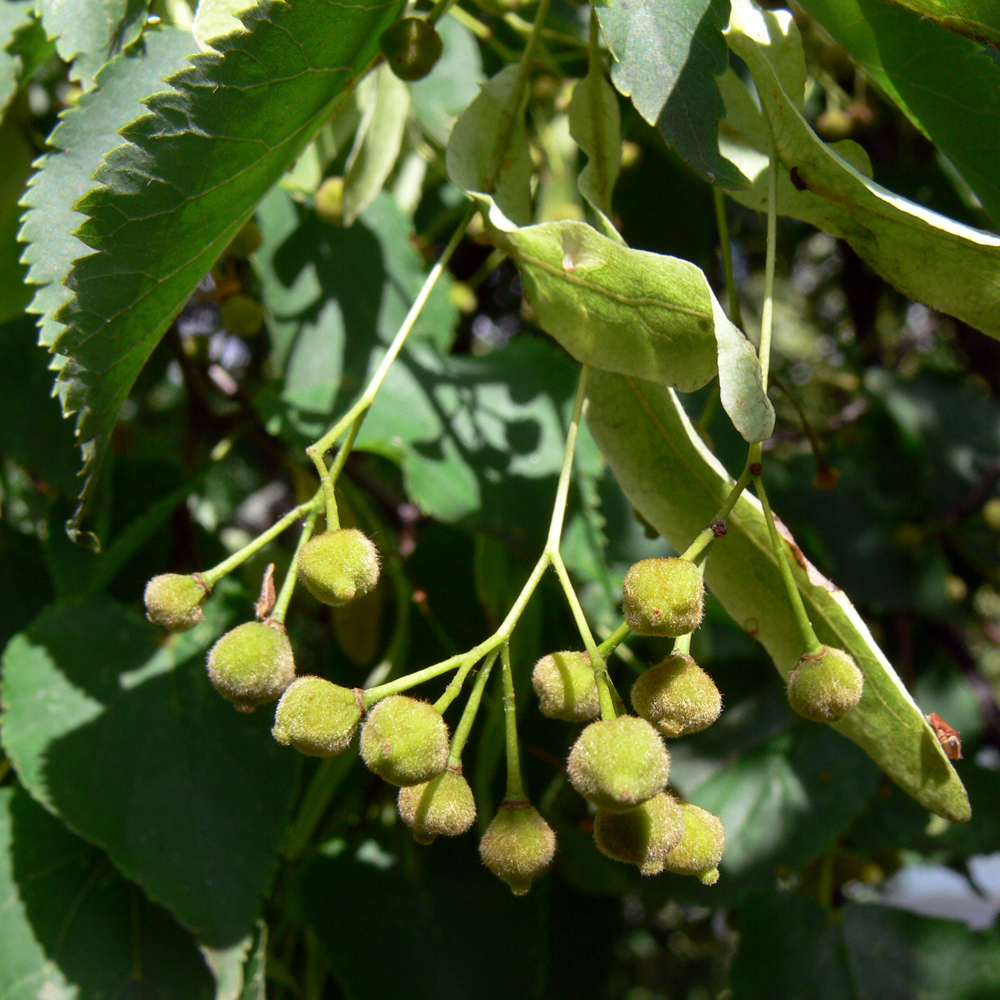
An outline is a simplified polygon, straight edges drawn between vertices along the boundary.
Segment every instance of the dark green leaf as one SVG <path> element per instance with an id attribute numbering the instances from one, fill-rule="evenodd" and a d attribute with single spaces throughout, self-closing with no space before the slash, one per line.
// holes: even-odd
<path id="1" fill-rule="evenodd" d="M 33 0 L 7 0 L 0 5 L 0 115 L 5 111 L 8 103 L 16 92 L 23 65 L 21 58 L 13 49 L 16 35 L 32 23 L 34 5 Z"/>
<path id="2" fill-rule="evenodd" d="M 78 997 L 82 1000 L 113 997 L 123 1000 L 209 1000 L 216 996 L 209 970 L 194 941 L 164 909 L 149 902 L 137 887 L 127 882 L 114 870 L 103 853 L 76 837 L 19 788 L 0 788 L 0 905 L 4 914 L 0 926 L 0 995 L 6 1000 L 36 1000 L 43 997 Z"/>
<path id="3" fill-rule="evenodd" d="M 208 622 L 163 644 L 156 629 L 129 610 L 103 599 L 53 606 L 8 645 L 3 662 L 3 743 L 28 790 L 74 829 L 106 849 L 113 862 L 208 943 L 222 948 L 240 940 L 252 929 L 261 897 L 270 885 L 279 845 L 295 788 L 296 758 L 271 740 L 267 709 L 250 718 L 238 714 L 212 690 L 203 668 L 203 649 L 220 631 L 221 598 L 213 596 Z"/>
<path id="4" fill-rule="evenodd" d="M 307 919 L 324 948 L 337 982 L 347 1000 L 405 997 L 409 1000 L 439 1000 L 443 997 L 474 997 L 478 1000 L 508 1000 L 516 996 L 529 1000 L 543 995 L 547 899 L 544 883 L 537 883 L 526 897 L 517 898 L 480 865 L 471 836 L 457 842 L 440 842 L 421 851 L 420 862 L 428 869 L 422 877 L 370 841 L 355 850 L 339 841 L 329 843 L 304 874 L 302 888 Z"/>
<path id="5" fill-rule="evenodd" d="M 64 61 L 71 64 L 71 77 L 88 89 L 94 84 L 94 77 L 103 64 L 137 38 L 145 23 L 149 0 L 37 0 L 36 7 L 47 36 L 55 39 L 57 52 Z"/>
<path id="6" fill-rule="evenodd" d="M 1000 152 L 1000 65 L 972 41 L 949 34 L 912 12 L 879 0 L 804 0 L 803 4 L 906 113 L 909 118 L 947 155 L 979 196 L 987 212 L 1000 224 L 1000 179 L 996 167 Z"/>
<path id="7" fill-rule="evenodd" d="M 148 112 L 121 131 L 125 142 L 110 153 L 96 176 L 99 183 L 76 207 L 88 217 L 77 235 L 97 252 L 75 263 L 67 281 L 74 293 L 57 318 L 66 325 L 55 347 L 68 360 L 59 377 L 66 383 L 66 411 L 80 413 L 78 436 L 85 445 L 90 483 L 100 465 L 119 409 L 145 361 L 188 297 L 267 191 L 282 175 L 372 62 L 381 30 L 397 15 L 401 1 L 358 0 L 339 6 L 317 3 L 257 5 L 244 14 L 248 31 L 218 40 L 219 50 L 197 55 L 190 66 L 171 78 L 172 91 L 151 97 Z"/>
<path id="8" fill-rule="evenodd" d="M 21 127 L 13 121 L 0 121 L 0 148 L 3 158 L 0 167 L 0 324 L 14 318 L 23 310 L 30 300 L 30 292 L 25 285 L 25 269 L 19 261 L 21 250 L 17 240 L 19 210 L 18 202 L 30 173 L 33 150 Z"/>
<path id="9" fill-rule="evenodd" d="M 631 0 L 633 2 L 596 7 L 598 19 L 614 60 L 611 77 L 617 89 L 631 100 L 644 119 L 658 127 L 664 138 L 703 179 L 732 188 L 746 185 L 739 171 L 718 152 L 716 139 L 717 125 L 725 110 L 715 78 L 729 65 L 722 31 L 729 15 L 729 0 Z"/>
<path id="10" fill-rule="evenodd" d="M 994 0 L 885 0 L 908 8 L 924 18 L 930 18 L 947 28 L 981 42 L 1000 48 L 1000 13 Z"/>

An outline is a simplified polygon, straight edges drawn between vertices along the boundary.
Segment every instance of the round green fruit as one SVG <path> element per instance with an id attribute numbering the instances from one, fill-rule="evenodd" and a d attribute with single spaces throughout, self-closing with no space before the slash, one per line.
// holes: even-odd
<path id="1" fill-rule="evenodd" d="M 264 310 L 260 303 L 248 295 L 238 293 L 227 297 L 221 306 L 221 317 L 222 325 L 233 334 L 245 338 L 255 337 L 263 328 L 264 320 Z"/>
<path id="2" fill-rule="evenodd" d="M 262 244 L 262 233 L 255 221 L 251 219 L 240 229 L 228 246 L 226 252 L 230 256 L 237 259 L 246 259 L 259 249 Z"/>
<path id="3" fill-rule="evenodd" d="M 431 704 L 403 695 L 392 695 L 380 701 L 368 712 L 361 730 L 360 753 L 368 768 L 391 784 L 405 786 L 420 784 L 441 773 L 447 765 L 449 746 L 448 728 L 442 716 Z"/>
<path id="4" fill-rule="evenodd" d="M 600 809 L 611 811 L 623 811 L 638 805 L 663 791 L 669 775 L 669 755 L 662 738 L 646 720 L 630 716 L 621 716 L 615 719 L 595 722 L 586 727 L 573 745 L 567 764 L 570 781 L 579 794 Z"/>
<path id="5" fill-rule="evenodd" d="M 204 617 L 202 604 L 210 590 L 197 575 L 162 574 L 152 578 L 147 584 L 144 594 L 144 602 L 149 620 L 172 632 L 183 632 L 194 628 Z"/>
<path id="6" fill-rule="evenodd" d="M 507 884 L 515 895 L 523 895 L 528 892 L 534 880 L 550 866 L 554 857 L 556 840 L 553 830 L 537 810 L 526 801 L 503 804 L 480 839 L 479 852 L 483 863 L 499 878 Z"/>
<path id="7" fill-rule="evenodd" d="M 623 588 L 624 593 L 623 610 L 625 619 L 631 629 L 642 635 L 677 637 L 694 631 L 701 623 L 704 612 L 704 586 L 701 574 L 694 562 L 676 557 L 644 559 L 634 564 L 626 575 Z"/>
<path id="8" fill-rule="evenodd" d="M 429 74 L 440 57 L 443 49 L 442 39 L 431 22 L 421 17 L 405 17 L 393 24 L 382 36 L 379 43 L 381 52 L 395 75 L 404 81 L 416 81 Z"/>
<path id="9" fill-rule="evenodd" d="M 600 715 L 598 694 L 594 671 L 587 653 L 576 651 L 563 651 L 546 655 L 537 661 L 533 670 L 532 683 L 539 700 L 540 711 L 545 717 L 574 722 L 579 722 L 597 719 Z"/>
<path id="10" fill-rule="evenodd" d="M 265 703 L 275 700 L 293 681 L 295 674 L 293 651 L 283 626 L 273 622 L 250 622 L 239 626 L 222 636 L 211 649 L 208 656 L 208 673 L 214 687 L 240 710 L 248 712 Z"/>
<path id="11" fill-rule="evenodd" d="M 334 176 L 324 180 L 316 191 L 314 205 L 317 214 L 321 220 L 331 225 L 338 226 L 343 226 L 343 206 L 344 180 L 343 176 Z"/>
<path id="12" fill-rule="evenodd" d="M 722 705 L 720 692 L 711 677 L 687 654 L 670 655 L 658 664 L 646 670 L 635 682 L 631 691 L 631 702 L 637 714 L 648 721 L 663 735 L 674 738 L 702 731 L 719 718 Z"/>
<path id="13" fill-rule="evenodd" d="M 798 713 L 813 721 L 822 722 L 837 722 L 860 701 L 864 686 L 864 677 L 851 656 L 842 650 L 824 646 L 819 654 L 807 654 L 799 660 L 788 679 L 787 694 L 790 705 Z"/>
<path id="14" fill-rule="evenodd" d="M 277 707 L 272 734 L 277 742 L 291 746 L 307 756 L 328 757 L 340 753 L 348 747 L 358 727 L 362 714 L 356 691 L 315 676 L 306 676 L 296 679 L 285 691 Z"/>
<path id="15" fill-rule="evenodd" d="M 350 528 L 324 532 L 310 539 L 300 552 L 298 558 L 298 576 L 313 596 L 325 604 L 337 607 L 373 590 L 379 580 L 379 557 L 376 547 L 364 533 L 357 529 Z"/>
<path id="16" fill-rule="evenodd" d="M 679 842 L 664 858 L 664 869 L 675 873 L 696 875 L 705 885 L 713 885 L 719 878 L 718 866 L 724 850 L 724 831 L 720 819 L 706 810 L 683 801 L 680 806 L 683 816 L 683 834 Z"/>
<path id="17" fill-rule="evenodd" d="M 471 787 L 459 771 L 446 770 L 427 782 L 401 788 L 398 794 L 397 805 L 399 815 L 410 828 L 415 839 L 420 843 L 429 844 L 438 836 L 457 836 L 467 831 L 473 824 L 476 814 L 475 803 Z"/>
<path id="18" fill-rule="evenodd" d="M 684 829 L 683 813 L 676 799 L 667 793 L 660 793 L 635 808 L 624 812 L 597 811 L 594 821 L 594 837 L 596 845 L 601 852 L 612 859 L 637 865 L 643 875 L 653 875 L 663 870 L 665 856 L 680 843 Z"/>

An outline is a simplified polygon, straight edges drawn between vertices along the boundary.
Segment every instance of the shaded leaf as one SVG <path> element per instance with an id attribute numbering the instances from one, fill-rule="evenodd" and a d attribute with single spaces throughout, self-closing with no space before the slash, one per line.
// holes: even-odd
<path id="1" fill-rule="evenodd" d="M 209 970 L 190 935 L 163 909 L 147 901 L 139 889 L 116 873 L 102 852 L 79 839 L 19 788 L 0 788 L 0 947 L 0 994 L 7 1000 L 36 1000 L 41 997 L 115 997 L 124 1000 L 207 1000 L 216 996 Z"/>
<path id="2" fill-rule="evenodd" d="M 149 0 L 37 0 L 35 7 L 48 37 L 55 39 L 57 52 L 64 61 L 71 64 L 70 77 L 80 82 L 84 89 L 90 89 L 101 66 L 138 37 L 145 23 Z"/>
<path id="3" fill-rule="evenodd" d="M 579 174 L 577 182 L 581 193 L 594 209 L 602 215 L 611 230 L 612 196 L 621 164 L 620 110 L 614 92 L 597 66 L 592 66 L 587 76 L 575 85 L 568 112 L 571 136 L 588 157 L 588 163 Z"/>
<path id="4" fill-rule="evenodd" d="M 617 89 L 630 99 L 645 120 L 658 127 L 666 142 L 673 147 L 687 164 L 709 182 L 734 187 L 744 186 L 740 173 L 718 151 L 715 139 L 718 122 L 724 110 L 715 79 L 729 64 L 721 32 L 729 13 L 729 0 L 633 0 L 629 3 L 595 7 L 604 37 L 613 56 L 612 79 Z"/>
<path id="5" fill-rule="evenodd" d="M 642 515 L 680 552 L 710 523 L 731 489 L 733 480 L 700 439 L 672 392 L 640 380 L 595 372 L 591 385 L 588 419 L 596 439 L 622 487 Z M 926 720 L 845 595 L 808 564 L 797 548 L 789 548 L 793 574 L 819 640 L 851 652 L 865 676 L 865 692 L 859 705 L 833 727 L 857 743 L 900 786 L 930 810 L 955 820 L 969 819 L 969 804 L 964 788 Z M 800 633 L 791 613 L 759 503 L 745 492 L 729 515 L 727 536 L 714 542 L 706 570 L 706 582 L 738 625 L 752 627 L 785 678 L 804 651 Z"/>
<path id="6" fill-rule="evenodd" d="M 831 235 L 845 239 L 863 259 L 904 294 L 954 316 L 1000 339 L 1000 237 L 968 227 L 903 199 L 870 180 L 841 154 L 851 146 L 828 147 L 815 135 L 782 86 L 772 42 L 797 40 L 797 31 L 787 11 L 782 16 L 753 9 L 747 0 L 733 0 L 733 18 L 727 36 L 732 49 L 746 62 L 754 76 L 780 159 L 778 211 L 813 224 Z M 751 192 L 734 192 L 735 199 L 760 210 L 766 203 L 767 155 L 744 128 L 741 141 L 753 154 L 740 165 L 755 184 Z M 789 174 L 794 168 L 795 185 Z"/>
<path id="7" fill-rule="evenodd" d="M 204 648 L 222 631 L 220 597 L 212 596 L 205 624 L 164 644 L 155 628 L 131 611 L 103 598 L 55 605 L 9 643 L 3 661 L 3 744 L 27 789 L 81 835 L 105 848 L 115 865 L 213 947 L 229 947 L 242 939 L 253 927 L 261 897 L 271 883 L 279 845 L 295 788 L 297 760 L 271 740 L 266 709 L 251 718 L 237 714 L 211 687 L 203 669 Z"/>
<path id="8" fill-rule="evenodd" d="M 411 1000 L 438 1000 L 442 997 L 475 997 L 481 1000 L 507 1000 L 511 997 L 540 998 L 544 981 L 547 899 L 544 884 L 536 884 L 525 899 L 515 898 L 507 887 L 484 870 L 475 853 L 473 838 L 438 844 L 421 851 L 421 861 L 428 871 L 420 878 L 370 840 L 354 850 L 338 840 L 326 845 L 304 874 L 302 889 L 307 921 L 319 939 L 346 1000 L 405 996 Z"/>
<path id="9" fill-rule="evenodd" d="M 25 285 L 25 269 L 20 262 L 20 249 L 17 240 L 19 210 L 18 203 L 31 171 L 31 161 L 35 151 L 20 127 L 8 119 L 0 122 L 0 148 L 3 152 L 3 169 L 0 173 L 0 323 L 14 319 L 30 302 L 30 291 Z"/>
<path id="10" fill-rule="evenodd" d="M 0 7 L 0 116 L 3 113 L 16 92 L 23 67 L 23 61 L 14 46 L 17 36 L 34 23 L 33 18 L 34 4 L 33 0 L 6 0 Z"/>
<path id="11" fill-rule="evenodd" d="M 526 297 L 540 325 L 581 363 L 688 391 L 701 387 L 719 370 L 723 405 L 739 431 L 748 440 L 764 440 L 773 430 L 774 412 L 763 390 L 759 363 L 753 347 L 726 317 L 701 270 L 686 261 L 624 247 L 581 222 L 554 222 L 498 234 L 495 239 L 519 264 Z"/>
<path id="12" fill-rule="evenodd" d="M 1000 48 L 1000 11 L 993 0 L 884 0 L 908 8 L 923 17 L 932 19 L 952 31 L 957 32 L 975 40 Z"/>
<path id="13" fill-rule="evenodd" d="M 393 73 L 387 63 L 383 63 L 359 85 L 367 91 L 358 95 L 359 105 L 365 110 L 356 134 L 355 143 L 347 163 L 344 179 L 343 204 L 343 221 L 345 226 L 351 226 L 361 211 L 373 202 L 381 190 L 395 163 L 401 148 L 410 105 L 409 92 L 406 84 Z"/>
<path id="14" fill-rule="evenodd" d="M 947 33 L 911 12 L 878 0 L 805 0 L 803 5 L 895 101 L 913 122 L 951 160 L 980 198 L 987 212 L 1000 224 L 1000 177 L 995 167 L 1000 153 L 1000 66 L 973 42 Z"/>
<path id="15" fill-rule="evenodd" d="M 519 66 L 510 64 L 486 82 L 478 95 L 457 120 L 451 134 L 446 151 L 446 167 L 450 181 L 465 192 L 491 195 L 503 214 L 517 225 L 526 225 L 532 219 L 530 181 L 533 170 L 524 122 L 525 93 L 515 102 Z"/>
<path id="16" fill-rule="evenodd" d="M 59 376 L 66 385 L 65 408 L 79 413 L 78 435 L 85 446 L 89 489 L 103 457 L 119 409 L 144 362 L 202 277 L 246 220 L 258 201 L 287 169 L 374 59 L 379 35 L 398 13 L 401 0 L 356 0 L 348 5 L 265 3 L 244 14 L 247 32 L 218 39 L 219 50 L 196 55 L 191 65 L 170 79 L 172 90 L 149 99 L 149 111 L 121 131 L 125 142 L 110 153 L 97 175 L 98 185 L 76 207 L 89 217 L 76 233 L 97 252 L 76 262 L 67 281 L 74 293 L 57 317 L 67 325 L 55 346 L 68 359 Z"/>

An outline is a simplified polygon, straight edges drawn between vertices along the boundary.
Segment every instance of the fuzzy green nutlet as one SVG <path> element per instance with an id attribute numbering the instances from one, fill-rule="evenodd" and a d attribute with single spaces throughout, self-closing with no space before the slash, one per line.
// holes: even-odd
<path id="1" fill-rule="evenodd" d="M 384 32 L 379 43 L 380 49 L 392 71 L 399 78 L 406 81 L 416 81 L 429 74 L 440 57 L 443 49 L 442 39 L 431 22 L 423 17 L 403 17 Z"/>
<path id="2" fill-rule="evenodd" d="M 298 555 L 298 576 L 313 596 L 325 604 L 339 606 L 373 590 L 379 580 L 379 557 L 376 547 L 362 531 L 352 528 L 324 532 L 311 538 Z"/>
<path id="3" fill-rule="evenodd" d="M 343 198 L 345 182 L 343 176 L 334 176 L 325 179 L 316 191 L 314 205 L 316 213 L 321 220 L 333 226 L 343 226 Z"/>
<path id="4" fill-rule="evenodd" d="M 277 742 L 291 746 L 307 756 L 328 757 L 340 753 L 348 747 L 358 727 L 362 714 L 356 691 L 315 676 L 304 676 L 295 680 L 285 691 L 277 707 L 272 734 Z"/>
<path id="5" fill-rule="evenodd" d="M 711 677 L 687 654 L 670 655 L 658 664 L 646 670 L 635 682 L 631 691 L 631 703 L 637 714 L 648 721 L 662 734 L 671 738 L 683 736 L 704 730 L 720 716 L 722 705 L 720 692 Z"/>
<path id="6" fill-rule="evenodd" d="M 457 836 L 467 831 L 473 824 L 476 814 L 475 802 L 471 788 L 461 772 L 446 770 L 427 782 L 401 788 L 398 794 L 397 805 L 399 815 L 410 828 L 415 839 L 421 843 L 428 844 L 438 836 Z"/>
<path id="7" fill-rule="evenodd" d="M 481 838 L 479 846 L 480 857 L 486 867 L 509 886 L 515 895 L 523 895 L 528 892 L 534 880 L 550 866 L 554 857 L 556 842 L 554 831 L 537 810 L 526 801 L 503 803 Z"/>
<path id="8" fill-rule="evenodd" d="M 562 651 L 549 654 L 539 659 L 535 665 L 532 675 L 532 683 L 539 700 L 539 709 L 545 717 L 574 722 L 590 721 L 600 717 L 599 700 L 594 671 L 587 653 L 578 651 Z"/>
<path id="9" fill-rule="evenodd" d="M 237 293 L 227 297 L 221 306 L 220 314 L 222 325 L 231 333 L 239 337 L 248 338 L 256 336 L 263 328 L 264 320 L 264 311 L 262 305 L 252 297 L 241 293 Z"/>
<path id="10" fill-rule="evenodd" d="M 599 850 L 612 859 L 637 865 L 643 875 L 653 875 L 663 870 L 665 856 L 680 843 L 684 829 L 683 813 L 676 799 L 667 793 L 660 793 L 635 808 L 624 812 L 597 811 L 594 821 L 594 840 Z"/>
<path id="11" fill-rule="evenodd" d="M 226 253 L 230 256 L 237 259 L 246 259 L 259 249 L 263 241 L 261 230 L 254 220 L 250 219 L 236 234 L 226 249 Z"/>
<path id="12" fill-rule="evenodd" d="M 260 705 L 278 698 L 294 679 L 295 671 L 293 652 L 284 627 L 278 623 L 262 622 L 249 622 L 239 626 L 222 636 L 211 649 L 208 656 L 208 674 L 215 689 L 242 711 L 251 712 Z"/>
<path id="13" fill-rule="evenodd" d="M 813 721 L 822 722 L 836 722 L 858 704 L 863 693 L 864 677 L 851 656 L 843 650 L 824 646 L 819 654 L 807 654 L 800 659 L 788 679 L 787 694 L 791 707 L 800 714 Z"/>
<path id="14" fill-rule="evenodd" d="M 700 571 L 692 561 L 676 557 L 644 559 L 634 564 L 626 574 L 623 586 L 623 614 L 630 628 L 641 635 L 675 637 L 692 633 L 701 623 L 704 612 L 704 585 Z"/>
<path id="15" fill-rule="evenodd" d="M 194 628 L 204 617 L 202 603 L 210 590 L 198 575 L 162 574 L 152 578 L 147 584 L 144 594 L 144 602 L 149 620 L 172 632 L 183 632 Z"/>
<path id="16" fill-rule="evenodd" d="M 646 720 L 630 716 L 621 716 L 615 719 L 594 722 L 584 729 L 571 749 L 567 764 L 570 781 L 579 794 L 600 809 L 623 812 L 664 791 L 669 773 L 669 755 L 662 738 Z"/>
<path id="17" fill-rule="evenodd" d="M 675 873 L 696 875 L 705 885 L 713 885 L 719 878 L 718 866 L 724 850 L 724 831 L 720 819 L 706 810 L 683 801 L 680 805 L 684 821 L 683 834 L 678 844 L 664 857 L 664 869 Z"/>
<path id="18" fill-rule="evenodd" d="M 441 773 L 447 765 L 449 746 L 448 728 L 441 714 L 429 703 L 404 695 L 394 695 L 381 700 L 368 712 L 361 730 L 360 753 L 368 768 L 391 784 L 405 786 L 420 784 Z"/>

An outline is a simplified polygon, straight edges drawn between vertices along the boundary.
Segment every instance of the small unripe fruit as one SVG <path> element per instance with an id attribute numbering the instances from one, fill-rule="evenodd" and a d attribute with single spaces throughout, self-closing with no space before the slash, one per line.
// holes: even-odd
<path id="1" fill-rule="evenodd" d="M 667 793 L 662 793 L 625 812 L 597 811 L 594 822 L 594 837 L 596 845 L 601 852 L 612 859 L 637 865 L 643 875 L 653 875 L 663 870 L 665 856 L 680 843 L 684 829 L 683 813 L 677 801 Z"/>
<path id="2" fill-rule="evenodd" d="M 679 654 L 669 656 L 658 664 L 646 670 L 635 682 L 631 691 L 631 702 L 638 715 L 646 719 L 663 735 L 672 738 L 699 732 L 713 723 L 721 713 L 721 695 L 712 678 L 688 655 Z"/>
<path id="3" fill-rule="evenodd" d="M 507 884 L 515 895 L 523 895 L 528 892 L 533 881 L 551 865 L 555 851 L 556 839 L 553 830 L 537 810 L 527 802 L 503 803 L 481 838 L 479 848 L 481 860 L 495 875 Z"/>
<path id="4" fill-rule="evenodd" d="M 362 713 L 356 692 L 316 676 L 305 676 L 295 680 L 283 694 L 277 708 L 272 734 L 277 742 L 291 746 L 307 756 L 328 757 L 340 753 L 348 747 L 357 729 Z"/>
<path id="5" fill-rule="evenodd" d="M 807 654 L 800 659 L 788 679 L 787 695 L 791 707 L 800 714 L 813 721 L 822 722 L 836 722 L 857 705 L 863 692 L 864 676 L 849 654 L 839 649 L 824 646 L 819 654 Z"/>
<path id="6" fill-rule="evenodd" d="M 420 843 L 429 844 L 438 836 L 457 836 L 467 831 L 473 824 L 476 814 L 475 802 L 471 788 L 462 774 L 451 770 L 446 770 L 428 782 L 400 788 L 397 803 L 399 815 L 410 828 L 415 839 Z"/>
<path id="7" fill-rule="evenodd" d="M 600 809 L 615 811 L 627 810 L 662 792 L 666 785 L 669 773 L 669 756 L 662 738 L 646 720 L 630 716 L 621 717 L 592 723 L 584 729 L 571 750 L 567 764 L 570 781 L 579 794 Z"/>
<path id="8" fill-rule="evenodd" d="M 625 620 L 633 631 L 643 635 L 674 637 L 688 634 L 700 626 L 704 612 L 704 586 L 701 574 L 694 562 L 676 557 L 644 559 L 634 564 L 626 575 L 623 588 L 624 593 L 623 608 Z"/>
<path id="9" fill-rule="evenodd" d="M 148 620 L 172 632 L 183 632 L 192 629 L 202 620 L 204 615 L 202 604 L 210 589 L 196 575 L 162 574 L 152 578 L 145 587 L 144 600 Z"/>
<path id="10" fill-rule="evenodd" d="M 264 319 L 264 310 L 260 303 L 248 295 L 238 293 L 227 297 L 221 306 L 221 321 L 223 326 L 232 333 L 240 337 L 248 338 L 256 336 L 263 329 Z"/>
<path id="11" fill-rule="evenodd" d="M 713 885 L 719 878 L 718 866 L 724 850 L 724 831 L 720 819 L 706 810 L 684 801 L 680 806 L 684 821 L 684 831 L 679 843 L 664 857 L 664 869 L 675 873 L 696 875 L 705 885 Z"/>
<path id="12" fill-rule="evenodd" d="M 345 182 L 343 176 L 334 176 L 324 180 L 316 191 L 314 205 L 317 214 L 321 220 L 331 225 L 338 226 L 343 226 L 343 198 Z"/>
<path id="13" fill-rule="evenodd" d="M 563 651 L 547 655 L 538 660 L 532 673 L 532 683 L 539 700 L 540 711 L 545 717 L 576 722 L 588 721 L 599 718 L 600 713 L 598 693 L 594 673 L 588 654 L 577 651 Z"/>
<path id="14" fill-rule="evenodd" d="M 229 256 L 239 259 L 246 259 L 259 249 L 262 244 L 262 233 L 255 221 L 251 219 L 236 234 L 228 246 L 226 252 Z"/>
<path id="15" fill-rule="evenodd" d="M 379 559 L 377 549 L 368 537 L 359 529 L 350 528 L 324 532 L 310 539 L 300 552 L 298 558 L 298 576 L 313 596 L 325 604 L 339 606 L 373 590 L 377 584 L 379 576 Z"/>
<path id="16" fill-rule="evenodd" d="M 260 705 L 277 699 L 294 679 L 295 673 L 293 651 L 283 626 L 277 623 L 249 622 L 235 628 L 221 637 L 211 649 L 208 656 L 208 670 L 211 681 L 216 690 L 242 711 L 250 712 Z"/>
<path id="17" fill-rule="evenodd" d="M 398 21 L 383 33 L 379 43 L 382 54 L 395 75 L 406 81 L 416 81 L 429 74 L 441 55 L 443 48 L 442 39 L 431 22 L 421 17 L 405 17 Z"/>
<path id="18" fill-rule="evenodd" d="M 448 729 L 443 717 L 431 704 L 403 695 L 394 695 L 381 700 L 368 712 L 361 730 L 360 753 L 368 768 L 391 784 L 409 786 L 426 782 L 443 771 L 447 764 L 449 748 Z"/>

